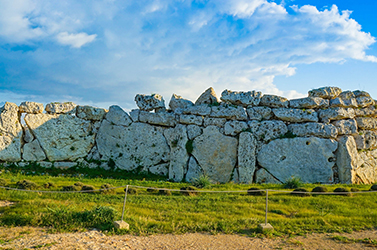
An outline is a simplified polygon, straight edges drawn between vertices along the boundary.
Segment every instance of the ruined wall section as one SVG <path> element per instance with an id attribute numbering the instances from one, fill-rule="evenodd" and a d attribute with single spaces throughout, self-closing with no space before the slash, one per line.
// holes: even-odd
<path id="1" fill-rule="evenodd" d="M 135 100 L 139 108 L 128 113 L 118 106 L 111 106 L 108 110 L 87 106 L 79 106 L 72 103 L 50 103 L 44 107 L 41 103 L 25 102 L 19 106 L 7 102 L 0 111 L 0 162 L 16 162 L 20 167 L 32 162 L 36 162 L 45 167 L 69 168 L 78 164 L 91 168 L 117 168 L 125 171 L 146 172 L 165 176 L 172 181 L 190 181 L 206 174 L 213 182 L 262 183 L 282 183 L 293 177 L 299 177 L 302 181 L 310 183 L 372 183 L 377 181 L 377 112 L 375 102 L 365 91 L 343 91 L 336 87 L 325 87 L 308 91 L 308 97 L 291 100 L 276 95 L 264 95 L 256 91 L 240 92 L 224 90 L 219 99 L 212 88 L 207 89 L 194 103 L 173 93 L 167 110 L 163 97 L 157 94 L 151 95 L 136 95 Z M 25 124 L 21 125 L 21 117 L 24 117 Z"/>

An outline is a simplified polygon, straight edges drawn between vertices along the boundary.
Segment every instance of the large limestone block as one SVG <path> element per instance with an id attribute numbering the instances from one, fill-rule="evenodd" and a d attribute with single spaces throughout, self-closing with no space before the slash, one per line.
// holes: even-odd
<path id="1" fill-rule="evenodd" d="M 203 118 L 202 116 L 190 115 L 180 115 L 179 120 L 180 123 L 185 124 L 191 124 L 201 126 L 203 123 Z"/>
<path id="2" fill-rule="evenodd" d="M 308 109 L 319 108 L 317 109 L 324 108 L 328 108 L 329 106 L 329 100 L 318 97 L 307 97 L 305 98 L 293 99 L 289 101 L 289 107 L 291 108 L 304 109 Z"/>
<path id="3" fill-rule="evenodd" d="M 137 94 L 135 97 L 135 99 L 136 103 L 139 108 L 140 109 L 146 111 L 151 111 L 157 109 L 164 108 L 165 106 L 165 102 L 162 96 L 158 94 L 147 95 L 141 94 Z"/>
<path id="4" fill-rule="evenodd" d="M 149 168 L 149 172 L 156 175 L 167 176 L 168 176 L 169 170 L 169 163 L 163 163 L 155 166 L 153 166 Z"/>
<path id="5" fill-rule="evenodd" d="M 204 121 L 203 123 L 204 127 L 213 126 L 222 127 L 220 128 L 224 127 L 225 124 L 227 120 L 225 119 L 227 118 L 216 118 L 208 117 L 204 117 Z"/>
<path id="6" fill-rule="evenodd" d="M 256 140 L 251 133 L 247 132 L 242 132 L 239 137 L 238 152 L 238 181 L 241 183 L 252 183 L 254 174 L 256 167 L 256 147 L 257 143 Z"/>
<path id="7" fill-rule="evenodd" d="M 108 160 L 111 158 L 115 163 L 118 168 L 130 171 L 139 167 L 149 167 L 157 165 L 163 162 L 168 162 L 170 150 L 162 133 L 152 126 L 144 123 L 133 123 L 128 127 L 113 125 L 104 119 L 97 135 L 96 140 L 98 151 L 102 156 L 102 160 Z"/>
<path id="8" fill-rule="evenodd" d="M 137 122 L 139 121 L 139 117 L 140 111 L 139 109 L 133 109 L 132 111 L 131 109 L 130 116 L 133 122 Z"/>
<path id="9" fill-rule="evenodd" d="M 375 106 L 368 106 L 368 107 L 357 109 L 355 109 L 355 116 L 358 117 L 377 117 L 377 110 Z"/>
<path id="10" fill-rule="evenodd" d="M 303 182 L 310 183 L 333 183 L 333 173 L 332 169 L 335 163 L 335 157 L 334 153 L 337 148 L 337 141 L 330 139 L 323 139 L 314 137 L 306 138 L 301 138 L 285 139 L 280 139 L 274 140 L 267 144 L 262 146 L 257 157 L 258 163 L 281 182 L 285 182 L 293 176 L 300 178 Z"/>
<path id="11" fill-rule="evenodd" d="M 199 165 L 195 158 L 191 156 L 189 160 L 188 166 L 188 170 L 186 176 L 185 175 L 185 180 L 188 182 L 192 182 L 196 179 L 203 175 L 203 171 L 201 167 Z"/>
<path id="12" fill-rule="evenodd" d="M 236 121 L 232 120 L 225 123 L 224 128 L 224 134 L 226 135 L 230 135 L 234 136 L 238 134 L 243 131 L 247 130 L 248 129 L 248 125 L 246 122 L 240 121 Z"/>
<path id="13" fill-rule="evenodd" d="M 25 115 L 25 122 L 32 131 L 36 138 L 39 142 L 47 157 L 51 161 L 75 160 L 86 156 L 94 144 L 95 135 L 92 131 L 92 126 L 90 122 L 70 115 L 30 114 Z"/>
<path id="14" fill-rule="evenodd" d="M 205 116 L 210 114 L 211 112 L 211 107 L 206 104 L 202 104 L 204 105 L 200 105 L 190 106 L 183 110 L 182 109 L 183 114 L 189 114 L 201 116 Z"/>
<path id="15" fill-rule="evenodd" d="M 331 124 L 315 123 L 304 123 L 300 124 L 292 124 L 288 125 L 288 130 L 294 134 L 295 135 L 301 137 L 307 137 L 312 136 L 324 138 L 336 138 L 338 133 L 338 132 L 335 126 Z"/>
<path id="16" fill-rule="evenodd" d="M 323 110 L 320 110 L 319 115 L 319 117 L 323 123 L 328 123 L 333 120 L 349 119 L 353 119 L 355 117 L 355 113 L 354 109 L 350 108 L 343 108 L 338 107 L 334 108 L 331 108 Z"/>
<path id="17" fill-rule="evenodd" d="M 26 143 L 32 142 L 34 140 L 34 136 L 31 132 L 27 125 L 22 125 L 23 131 L 23 138 Z"/>
<path id="18" fill-rule="evenodd" d="M 370 151 L 366 151 L 360 152 L 360 156 L 363 162 L 363 163 L 356 171 L 357 178 L 356 183 L 363 184 L 373 184 L 377 182 L 377 150 L 372 150 Z"/>
<path id="19" fill-rule="evenodd" d="M 206 104 L 215 104 L 219 102 L 219 101 L 215 92 L 213 88 L 211 87 L 209 88 L 199 96 L 195 103 L 195 105 Z"/>
<path id="20" fill-rule="evenodd" d="M 314 89 L 309 91 L 308 94 L 309 97 L 318 97 L 326 99 L 333 99 L 337 97 L 342 91 L 340 88 L 336 87 L 321 87 L 323 88 Z"/>
<path id="21" fill-rule="evenodd" d="M 358 128 L 362 130 L 376 130 L 377 128 L 377 118 L 367 117 L 357 117 L 356 120 Z"/>
<path id="22" fill-rule="evenodd" d="M 4 161 L 17 162 L 21 160 L 21 136 L 14 137 L 12 136 L 0 136 L 0 161 Z"/>
<path id="23" fill-rule="evenodd" d="M 273 108 L 288 108 L 289 102 L 287 98 L 282 97 L 274 95 L 263 95 L 262 97 L 259 105 L 261 106 L 265 106 Z"/>
<path id="24" fill-rule="evenodd" d="M 352 136 L 342 136 L 338 138 L 338 148 L 336 152 L 336 162 L 338 169 L 338 176 L 340 183 L 352 184 L 357 182 L 357 178 L 356 171 L 363 163 L 363 161 L 359 155 L 357 149 L 356 142 Z"/>
<path id="25" fill-rule="evenodd" d="M 196 125 L 188 125 L 187 128 L 188 139 L 191 140 L 192 140 L 198 136 L 202 134 L 203 129 L 200 127 Z"/>
<path id="26" fill-rule="evenodd" d="M 27 113 L 32 114 L 43 113 L 44 109 L 44 107 L 42 103 L 31 102 L 25 101 L 27 102 L 22 102 L 19 107 L 19 111 L 22 113 Z"/>
<path id="27" fill-rule="evenodd" d="M 80 118 L 87 120 L 95 120 L 99 121 L 103 119 L 107 112 L 108 111 L 102 108 L 98 108 L 90 106 L 84 105 L 86 106 L 77 106 L 76 109 L 76 115 L 79 119 Z"/>
<path id="28" fill-rule="evenodd" d="M 233 119 L 240 120 L 247 120 L 247 116 L 246 111 L 243 107 L 237 106 L 219 105 L 221 106 L 214 106 L 211 108 L 211 112 L 210 117 L 221 118 Z"/>
<path id="29" fill-rule="evenodd" d="M 140 111 L 139 117 L 139 121 L 142 122 L 150 124 L 159 125 L 163 126 L 174 127 L 176 124 L 176 115 L 173 113 L 162 112 L 160 113 L 152 113 L 144 111 Z"/>
<path id="30" fill-rule="evenodd" d="M 330 107 L 335 107 L 352 108 L 357 108 L 358 106 L 358 102 L 357 104 L 356 98 L 351 98 L 347 99 L 339 97 L 330 100 Z"/>
<path id="31" fill-rule="evenodd" d="M 262 106 L 260 107 L 248 107 L 247 109 L 247 113 L 248 115 L 250 120 L 258 120 L 260 121 L 264 120 L 268 120 L 272 118 L 273 114 L 272 109 L 268 107 L 264 107 Z"/>
<path id="32" fill-rule="evenodd" d="M 240 105 L 245 107 L 250 106 L 257 106 L 259 105 L 262 94 L 261 92 L 253 91 L 244 92 L 240 91 L 240 92 L 235 91 L 231 91 L 226 89 L 222 93 L 220 98 L 222 101 L 236 105 Z"/>
<path id="33" fill-rule="evenodd" d="M 0 161 L 21 161 L 21 145 L 22 131 L 22 127 L 19 121 L 19 116 L 18 112 L 19 110 L 17 105 L 13 103 L 6 102 L 0 110 Z"/>
<path id="34" fill-rule="evenodd" d="M 178 95 L 174 94 L 173 94 L 169 103 L 169 108 L 174 111 L 178 109 L 187 109 L 185 108 L 195 105 L 189 100 L 185 99 Z"/>
<path id="35" fill-rule="evenodd" d="M 23 148 L 23 152 L 22 157 L 25 161 L 42 161 L 46 159 L 46 156 L 39 143 L 37 140 L 32 141 L 32 142 L 24 144 Z"/>
<path id="36" fill-rule="evenodd" d="M 278 119 L 289 122 L 318 122 L 318 114 L 312 109 L 311 109 L 304 110 L 298 109 L 277 108 L 272 110 L 274 114 Z"/>
<path id="37" fill-rule="evenodd" d="M 358 130 L 357 123 L 355 119 L 348 119 L 344 120 L 340 120 L 332 122 L 332 124 L 336 127 L 338 131 L 338 135 L 350 135 L 357 134 Z"/>
<path id="38" fill-rule="evenodd" d="M 365 130 L 361 130 L 360 129 L 359 134 L 355 135 L 354 136 L 356 143 L 358 149 L 363 150 L 376 149 L 377 147 L 377 133 L 374 131 Z"/>
<path id="39" fill-rule="evenodd" d="M 250 127 L 252 131 L 258 140 L 261 140 L 265 142 L 278 138 L 284 135 L 288 132 L 288 128 L 284 122 L 280 121 L 270 120 L 272 121 L 264 121 L 258 124 L 255 124 L 257 129 L 252 129 L 254 128 Z M 250 126 L 250 122 L 249 125 Z"/>
<path id="40" fill-rule="evenodd" d="M 357 97 L 365 96 L 366 97 L 370 97 L 370 94 L 368 92 L 359 90 L 354 90 L 356 91 L 353 91 L 354 96 Z"/>
<path id="41" fill-rule="evenodd" d="M 175 128 L 166 129 L 164 132 L 164 135 L 168 144 L 170 147 L 170 156 L 169 175 L 169 179 L 170 179 L 176 182 L 181 182 L 183 179 L 186 172 L 189 156 L 186 149 L 186 145 L 188 141 L 187 134 L 187 130 L 185 125 L 178 124 Z"/>
<path id="42" fill-rule="evenodd" d="M 105 117 L 109 122 L 115 124 L 115 125 L 128 126 L 132 123 L 132 120 L 130 116 L 120 107 L 116 105 L 114 105 L 109 107 L 109 110 Z"/>
<path id="43" fill-rule="evenodd" d="M 51 103 L 47 104 L 45 110 L 50 114 L 57 114 L 66 113 L 70 114 L 72 113 L 76 113 L 76 109 L 77 105 L 75 103 L 71 102 L 66 102 L 62 103 L 58 102 L 53 102 L 55 103 Z"/>
<path id="44" fill-rule="evenodd" d="M 226 136 L 221 134 L 216 126 L 209 126 L 203 130 L 203 134 L 195 138 L 193 142 L 193 150 L 192 154 L 196 159 L 203 170 L 203 173 L 209 177 L 212 181 L 217 182 L 224 183 L 229 181 L 233 170 L 237 161 L 237 148 L 238 144 L 237 139 L 232 137 Z"/>
<path id="45" fill-rule="evenodd" d="M 281 184 L 281 182 L 275 178 L 267 171 L 263 168 L 260 168 L 260 169 L 256 171 L 256 183 L 261 184 Z"/>
<path id="46" fill-rule="evenodd" d="M 374 105 L 375 103 L 375 102 L 370 96 L 360 95 L 356 97 L 356 100 L 358 107 L 363 108 L 367 107 L 368 106 Z"/>

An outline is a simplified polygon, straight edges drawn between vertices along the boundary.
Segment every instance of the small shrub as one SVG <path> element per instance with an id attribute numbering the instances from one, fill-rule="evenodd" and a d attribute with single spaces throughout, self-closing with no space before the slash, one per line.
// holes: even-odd
<path id="1" fill-rule="evenodd" d="M 256 196 L 263 196 L 265 195 L 265 191 L 261 190 L 258 188 L 250 188 L 247 190 L 247 194 L 249 195 Z"/>
<path id="2" fill-rule="evenodd" d="M 171 191 L 170 190 L 160 189 L 158 193 L 161 195 L 171 196 L 169 195 L 171 195 Z"/>
<path id="3" fill-rule="evenodd" d="M 0 186 L 4 187 L 7 186 L 7 180 L 6 180 L 2 178 L 0 178 Z"/>
<path id="4" fill-rule="evenodd" d="M 81 191 L 90 191 L 88 192 L 93 191 L 96 189 L 95 188 L 95 187 L 91 185 L 85 185 L 81 187 Z M 93 193 L 95 192 L 91 192 Z"/>
<path id="5" fill-rule="evenodd" d="M 370 191 L 377 191 L 377 184 L 375 184 L 371 186 Z"/>
<path id="6" fill-rule="evenodd" d="M 62 191 L 80 191 L 81 187 L 79 186 L 71 185 L 67 185 L 69 186 L 64 186 L 62 187 Z"/>
<path id="7" fill-rule="evenodd" d="M 19 189 L 23 189 L 32 190 L 37 189 L 38 185 L 35 183 L 29 180 L 24 180 L 26 179 L 19 181 L 16 183 Z"/>
<path id="8" fill-rule="evenodd" d="M 196 178 L 193 179 L 192 182 L 193 185 L 198 188 L 205 188 L 210 186 L 211 184 L 211 182 L 208 176 L 206 175 L 201 175 L 200 177 Z"/>
<path id="9" fill-rule="evenodd" d="M 299 196 L 302 197 L 306 197 L 310 196 L 310 193 L 300 193 L 303 192 L 307 192 L 309 191 L 304 188 L 296 188 L 292 193 L 291 191 L 291 195 Z"/>
<path id="10" fill-rule="evenodd" d="M 75 185 L 73 186 L 81 187 L 85 185 L 85 184 L 81 182 L 77 182 L 73 184 Z"/>
<path id="11" fill-rule="evenodd" d="M 46 183 L 45 184 L 44 182 L 43 187 L 48 189 L 51 188 L 55 187 L 57 186 L 53 183 L 49 182 Z"/>
<path id="12" fill-rule="evenodd" d="M 351 188 L 351 190 L 349 191 L 354 192 L 359 192 L 361 191 L 357 188 Z"/>
<path id="13" fill-rule="evenodd" d="M 138 189 L 134 188 L 128 188 L 128 189 L 127 193 L 130 194 L 137 195 L 138 193 Z"/>
<path id="14" fill-rule="evenodd" d="M 106 183 L 102 185 L 101 185 L 100 189 L 100 193 L 105 194 L 114 194 L 115 192 L 114 186 L 110 184 Z"/>
<path id="15" fill-rule="evenodd" d="M 193 186 L 186 186 L 188 187 L 183 187 L 180 189 L 182 194 L 188 196 L 193 196 L 198 195 L 196 194 L 198 193 L 193 191 L 198 190 Z"/>
<path id="16" fill-rule="evenodd" d="M 323 186 L 318 186 L 314 188 L 313 188 L 311 192 L 316 193 L 323 193 L 328 192 L 327 188 Z M 315 195 L 319 195 L 317 194 L 312 194 Z"/>
<path id="17" fill-rule="evenodd" d="M 158 191 L 158 189 L 154 188 L 147 188 L 147 192 L 152 193 L 157 193 Z"/>
<path id="18" fill-rule="evenodd" d="M 334 193 L 339 193 L 339 195 L 348 196 L 352 196 L 352 195 L 348 189 L 346 188 L 338 187 L 340 188 L 336 188 L 334 191 Z"/>
<path id="19" fill-rule="evenodd" d="M 291 177 L 290 179 L 286 181 L 283 185 L 284 188 L 289 189 L 295 189 L 299 188 L 303 186 L 303 184 L 300 178 L 296 177 Z"/>

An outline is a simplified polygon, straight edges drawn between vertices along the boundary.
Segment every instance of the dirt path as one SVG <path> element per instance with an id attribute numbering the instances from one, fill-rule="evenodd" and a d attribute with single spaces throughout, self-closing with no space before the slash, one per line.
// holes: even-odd
<path id="1" fill-rule="evenodd" d="M 225 249 L 339 249 L 343 250 L 352 249 L 377 249 L 377 245 L 365 243 L 345 243 L 333 239 L 334 236 L 339 235 L 352 239 L 369 239 L 377 241 L 377 231 L 369 231 L 355 232 L 351 234 L 312 234 L 305 236 L 301 236 L 290 238 L 276 238 L 272 239 L 264 238 L 253 238 L 236 235 L 214 235 L 202 234 L 166 235 L 155 235 L 146 237 L 125 235 L 121 236 L 107 236 L 95 230 L 79 233 L 48 234 L 45 229 L 40 228 L 22 227 L 18 227 L 8 228 L 0 227 L 0 249 L 62 249 L 66 250 L 73 249 L 193 249 L 197 250 L 202 249 L 212 249 L 216 250 Z"/>

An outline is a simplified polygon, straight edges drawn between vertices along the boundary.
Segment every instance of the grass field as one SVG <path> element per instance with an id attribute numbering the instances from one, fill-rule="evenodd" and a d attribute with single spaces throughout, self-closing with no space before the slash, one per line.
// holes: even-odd
<path id="1" fill-rule="evenodd" d="M 173 192 L 169 195 L 160 194 L 153 190 L 139 189 L 137 194 L 128 194 L 124 220 L 130 224 L 130 231 L 113 229 L 112 222 L 120 219 L 123 205 L 124 193 L 123 188 L 116 189 L 114 193 L 54 193 L 26 192 L 0 189 L 0 200 L 6 200 L 16 202 L 13 206 L 0 208 L 0 226 L 36 226 L 49 227 L 51 231 L 80 231 L 90 228 L 98 228 L 110 234 L 121 234 L 128 233 L 142 235 L 165 233 L 205 232 L 214 233 L 235 233 L 249 235 L 257 235 L 257 225 L 264 222 L 265 210 L 265 196 L 255 196 L 247 195 L 246 190 L 252 187 L 263 189 L 285 190 L 282 185 L 251 185 L 227 183 L 212 185 L 202 190 L 214 191 L 219 190 L 245 190 L 241 193 L 202 193 L 192 196 L 187 196 L 177 192 Z M 373 229 L 377 228 L 377 193 L 354 194 L 350 197 L 337 195 L 321 195 L 305 197 L 294 196 L 287 193 L 269 192 L 269 204 L 268 221 L 275 228 L 274 235 L 298 235 L 313 232 L 350 232 L 354 230 Z M 115 186 L 131 185 L 149 187 L 177 189 L 188 186 L 188 183 L 172 183 L 155 176 L 142 176 L 129 173 L 115 174 L 110 171 L 74 169 L 68 170 L 46 169 L 39 169 L 35 166 L 21 169 L 13 166 L 0 167 L 1 172 L 0 177 L 4 179 L 8 187 L 17 187 L 17 182 L 26 179 L 38 184 L 37 190 L 61 191 L 63 186 L 68 186 L 80 182 L 86 185 L 91 185 L 98 189 L 105 183 Z M 361 191 L 368 191 L 371 185 L 332 185 L 327 187 L 330 192 L 338 187 L 357 188 Z M 306 183 L 303 187 L 309 190 L 319 185 Z M 53 184 L 51 188 L 42 187 L 47 183 Z M 113 174 L 117 179 L 109 178 Z"/>

